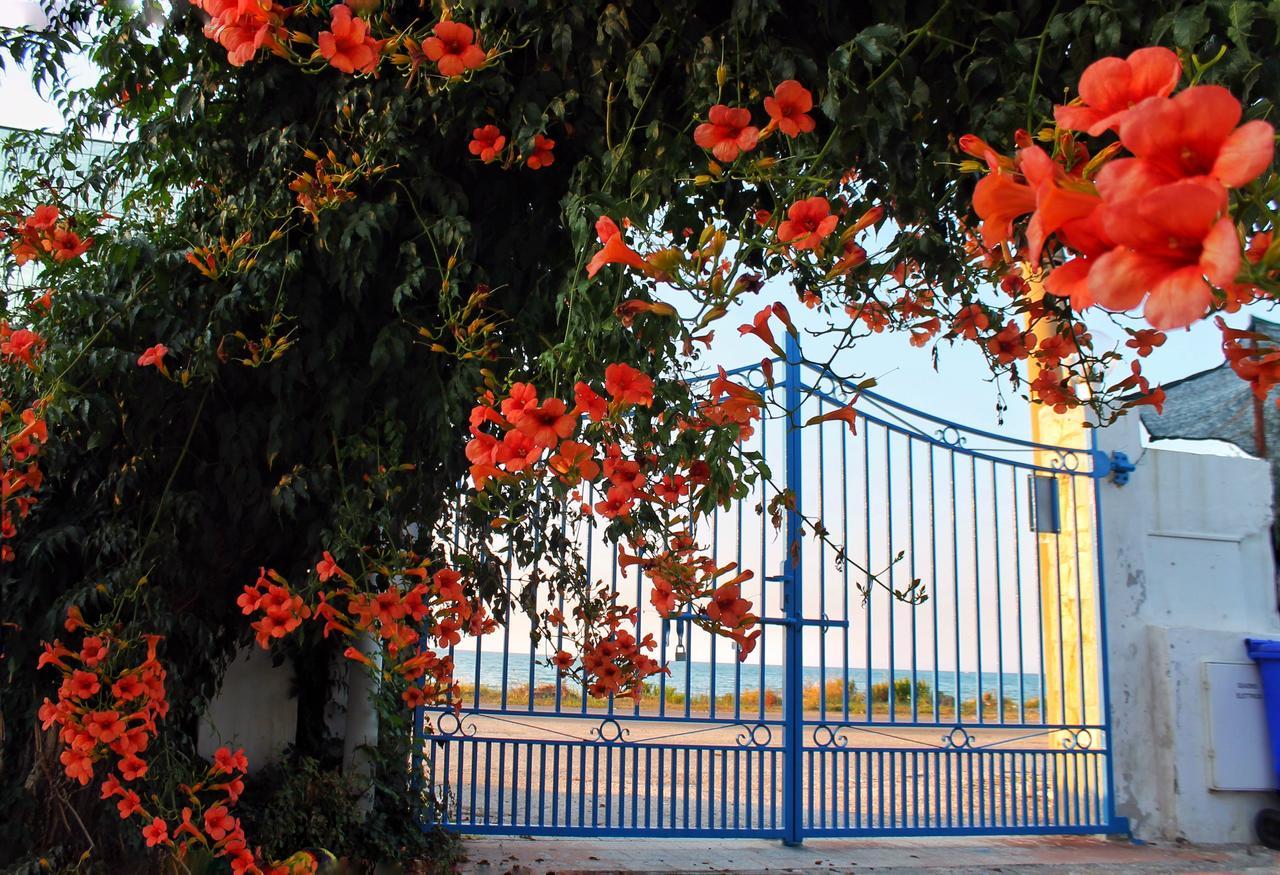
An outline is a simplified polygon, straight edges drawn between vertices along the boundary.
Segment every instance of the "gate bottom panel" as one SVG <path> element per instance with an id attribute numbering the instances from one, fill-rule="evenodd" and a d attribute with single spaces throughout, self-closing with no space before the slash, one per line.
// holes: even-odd
<path id="1" fill-rule="evenodd" d="M 804 748 L 803 831 L 810 835 L 845 835 L 1106 832 L 1111 825 L 1108 819 L 1106 751 L 1089 749 L 1014 749 L 850 747 L 835 745 Z"/>
<path id="2" fill-rule="evenodd" d="M 676 745 L 635 742 L 494 738 L 459 735 L 427 735 L 424 778 L 444 804 L 439 823 L 449 828 L 476 833 L 627 835 L 782 836 L 784 815 L 782 802 L 783 750 L 775 745 Z"/>

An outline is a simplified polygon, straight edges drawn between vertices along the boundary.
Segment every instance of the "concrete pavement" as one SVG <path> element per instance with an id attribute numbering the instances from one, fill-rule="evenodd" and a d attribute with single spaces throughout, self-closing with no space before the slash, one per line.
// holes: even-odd
<path id="1" fill-rule="evenodd" d="M 468 857 L 460 872 L 484 875 L 602 875 L 607 872 L 634 875 L 668 875 L 672 873 L 846 873 L 883 872 L 896 874 L 921 873 L 1064 875 L 1071 873 L 1116 873 L 1122 875 L 1181 873 L 1252 875 L 1280 872 L 1280 854 L 1259 847 L 1158 845 L 1091 837 L 1041 837 L 946 839 L 814 839 L 795 849 L 773 841 L 741 839 L 577 838 L 470 837 L 464 841 Z"/>

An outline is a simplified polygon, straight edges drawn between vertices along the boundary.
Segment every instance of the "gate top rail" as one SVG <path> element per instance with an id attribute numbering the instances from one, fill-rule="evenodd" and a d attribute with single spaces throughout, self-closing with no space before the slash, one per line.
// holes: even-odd
<path id="1" fill-rule="evenodd" d="M 804 367 L 819 378 L 812 384 L 801 382 L 800 389 L 829 404 L 844 405 L 855 397 L 877 408 L 879 413 L 871 413 L 861 406 L 857 411 L 858 416 L 874 424 L 943 449 L 991 462 L 1045 474 L 1102 477 L 1111 472 L 1112 464 L 1090 446 L 1074 447 L 1044 443 L 1002 434 L 966 425 L 916 408 L 875 392 L 858 388 L 855 384 L 805 360 Z M 725 377 L 747 376 L 749 386 L 758 391 L 770 391 L 763 383 L 763 361 L 725 370 Z M 993 442 L 998 446 L 975 448 L 967 445 L 970 437 Z M 773 386 L 773 391 L 785 388 L 789 376 L 784 369 Z M 719 375 L 709 373 L 690 378 L 689 383 L 703 383 L 714 379 Z M 786 365 L 785 358 L 774 357 L 765 360 L 776 365 Z M 1009 457 L 1015 454 L 1034 454 L 1029 458 Z M 824 380 L 830 383 L 829 389 L 820 385 Z"/>
<path id="2" fill-rule="evenodd" d="M 818 375 L 817 383 L 827 379 L 834 389 L 848 391 L 848 398 L 844 399 L 818 385 L 805 385 L 801 387 L 828 403 L 845 404 L 854 395 L 880 409 L 881 415 L 870 414 L 864 409 L 857 410 L 859 416 L 884 427 L 927 442 L 938 447 L 993 462 L 1045 473 L 1078 475 L 1096 477 L 1106 473 L 1107 465 L 1101 465 L 1092 447 L 1073 447 L 1043 443 L 1001 434 L 969 426 L 920 410 L 869 390 L 860 390 L 850 382 L 805 361 L 806 369 Z M 1001 453 L 1040 453 L 1052 455 L 1049 464 L 1004 457 Z M 979 448 L 967 447 L 967 437 L 975 437 L 994 442 L 1000 446 Z M 938 426 L 931 432 L 926 426 Z"/>

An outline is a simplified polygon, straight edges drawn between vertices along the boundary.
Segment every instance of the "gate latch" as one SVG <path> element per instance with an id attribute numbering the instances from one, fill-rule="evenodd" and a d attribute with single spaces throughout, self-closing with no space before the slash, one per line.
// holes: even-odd
<path id="1" fill-rule="evenodd" d="M 839 628 L 849 628 L 849 621 L 845 619 L 781 617 L 762 617 L 759 622 L 767 624 L 781 625 L 791 627 L 815 627 L 826 628 L 830 627 Z"/>

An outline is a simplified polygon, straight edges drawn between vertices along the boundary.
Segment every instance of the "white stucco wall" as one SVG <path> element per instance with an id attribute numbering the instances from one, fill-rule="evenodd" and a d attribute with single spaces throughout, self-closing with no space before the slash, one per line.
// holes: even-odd
<path id="1" fill-rule="evenodd" d="M 252 772 L 274 761 L 288 744 L 296 739 L 298 702 L 293 690 L 293 674 L 288 663 L 273 667 L 270 653 L 253 645 L 241 652 L 228 668 L 219 690 L 200 722 L 197 744 L 199 754 L 207 758 L 220 746 L 243 747 Z"/>
<path id="2" fill-rule="evenodd" d="M 1128 416 L 1099 433 L 1099 449 L 1124 451 L 1138 465 L 1127 486 L 1101 485 L 1102 555 L 1106 600 L 1115 786 L 1118 815 L 1128 818 L 1135 838 L 1215 843 L 1253 841 L 1252 820 L 1258 809 L 1276 803 L 1276 798 L 1265 793 L 1210 790 L 1210 752 L 1204 662 L 1247 662 L 1244 637 L 1280 637 L 1280 623 L 1270 532 L 1272 501 L 1269 464 L 1263 460 L 1144 447 L 1137 416 Z"/>
<path id="3" fill-rule="evenodd" d="M 208 759 L 219 746 L 244 747 L 252 772 L 275 761 L 286 747 L 296 741 L 298 726 L 298 702 L 294 688 L 294 672 L 288 663 L 274 666 L 269 652 L 252 645 L 241 651 L 228 668 L 218 691 L 200 722 L 197 742 L 199 753 Z M 329 672 L 330 696 L 324 715 L 326 733 L 344 740 L 344 771 L 368 777 L 371 767 L 365 745 L 377 744 L 379 719 L 370 699 L 375 682 L 368 671 L 355 662 L 341 657 L 324 668 Z M 380 662 L 381 654 L 376 640 L 362 635 L 356 643 L 368 656 Z"/>

